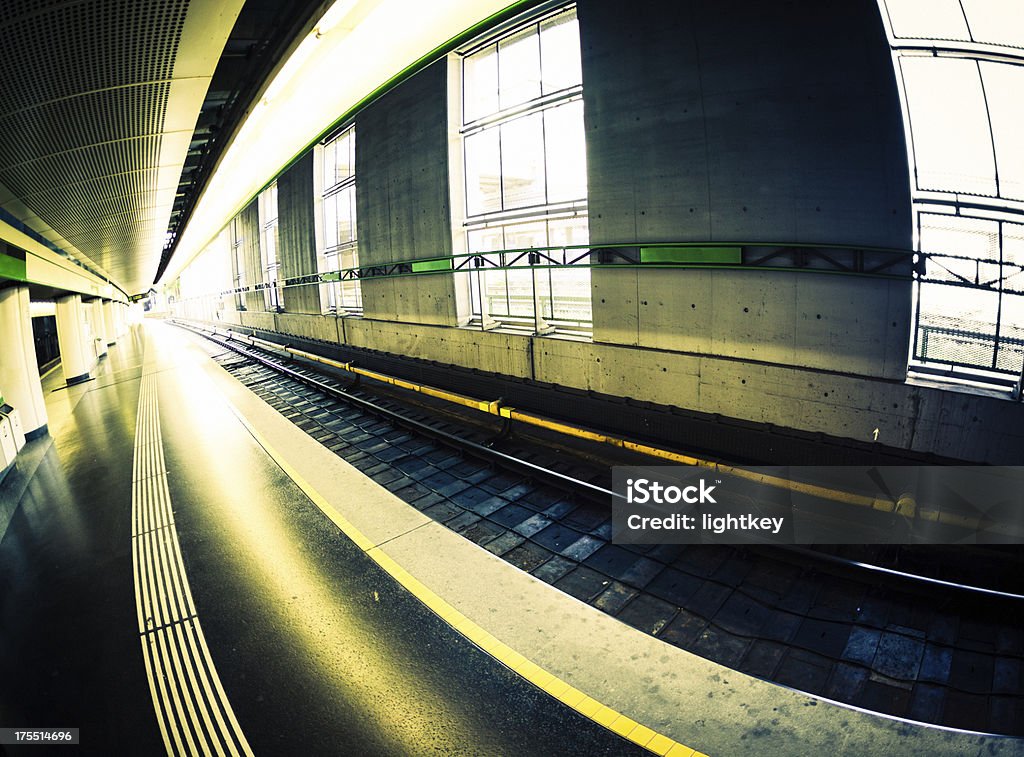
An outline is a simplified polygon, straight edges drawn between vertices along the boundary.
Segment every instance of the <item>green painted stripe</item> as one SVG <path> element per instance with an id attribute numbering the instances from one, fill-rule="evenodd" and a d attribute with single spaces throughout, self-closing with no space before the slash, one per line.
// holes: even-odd
<path id="1" fill-rule="evenodd" d="M 321 281 L 326 282 L 333 282 L 340 281 L 341 277 L 340 271 L 335 271 L 333 272 L 325 272 L 321 274 Z"/>
<path id="2" fill-rule="evenodd" d="M 741 247 L 640 247 L 640 263 L 697 263 L 738 264 L 742 262 Z"/>
<path id="3" fill-rule="evenodd" d="M 412 272 L 416 273 L 434 271 L 452 270 L 452 262 L 450 258 L 445 259 L 420 261 L 412 263 Z"/>
<path id="4" fill-rule="evenodd" d="M 27 281 L 26 261 L 0 252 L 0 278 L 10 279 L 20 281 Z"/>

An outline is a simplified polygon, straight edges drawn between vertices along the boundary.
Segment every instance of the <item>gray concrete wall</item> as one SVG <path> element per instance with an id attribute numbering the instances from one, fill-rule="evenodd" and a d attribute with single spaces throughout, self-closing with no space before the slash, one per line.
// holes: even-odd
<path id="1" fill-rule="evenodd" d="M 316 273 L 317 267 L 314 231 L 313 155 L 311 151 L 304 155 L 277 179 L 279 224 L 278 234 L 281 277 L 286 279 Z M 289 312 L 319 314 L 321 310 L 318 287 L 314 285 L 285 288 L 284 293 L 284 309 Z"/>
<path id="2" fill-rule="evenodd" d="M 788 5 L 786 11 L 755 1 L 642 3 L 628 11 L 612 0 L 587 0 L 579 5 L 583 59 L 591 243 L 700 241 L 837 244 L 910 248 L 912 223 L 900 107 L 879 12 L 875 2 L 817 3 L 806 0 Z M 661 271 L 646 273 L 594 270 L 594 341 L 743 356 L 760 340 L 766 361 L 889 378 L 902 377 L 910 328 L 911 284 L 833 276 L 717 271 Z"/>
<path id="3" fill-rule="evenodd" d="M 851 376 L 833 372 L 748 362 L 743 360 L 571 340 L 353 318 L 265 313 L 241 313 L 242 325 L 412 357 L 656 403 L 865 442 L 873 441 L 878 428 L 877 442 L 890 446 L 989 464 L 1019 464 L 1024 446 L 1024 403 L 887 380 Z"/>
<path id="4" fill-rule="evenodd" d="M 446 61 L 440 60 L 395 88 L 362 111 L 356 118 L 356 188 L 360 265 L 452 254 L 451 214 L 449 205 Z M 369 317 L 418 323 L 455 324 L 456 306 L 452 276 L 433 275 L 415 278 L 362 282 L 364 313 Z"/>

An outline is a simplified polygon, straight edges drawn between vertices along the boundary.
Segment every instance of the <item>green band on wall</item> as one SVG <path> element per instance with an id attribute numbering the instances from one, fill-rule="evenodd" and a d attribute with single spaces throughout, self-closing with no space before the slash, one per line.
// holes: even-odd
<path id="1" fill-rule="evenodd" d="M 10 279 L 20 281 L 27 281 L 26 261 L 0 252 L 0 278 Z"/>
<path id="2" fill-rule="evenodd" d="M 640 247 L 640 263 L 671 263 L 740 264 L 742 260 L 740 247 Z"/>
<path id="3" fill-rule="evenodd" d="M 450 270 L 452 266 L 452 259 L 442 259 L 438 260 L 433 260 L 413 262 L 412 267 L 412 272 L 414 273 L 431 271 Z"/>

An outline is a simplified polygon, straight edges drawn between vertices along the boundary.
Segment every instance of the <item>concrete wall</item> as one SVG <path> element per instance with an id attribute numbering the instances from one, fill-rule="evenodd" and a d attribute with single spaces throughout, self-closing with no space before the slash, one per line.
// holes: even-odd
<path id="1" fill-rule="evenodd" d="M 791 2 L 785 10 L 753 0 L 642 3 L 624 14 L 621 2 L 588 0 L 579 4 L 583 61 L 591 243 L 706 241 L 861 245 L 910 248 L 912 222 L 900 107 L 878 6 L 868 0 L 846 3 Z M 890 378 L 903 376 L 910 326 L 911 284 L 877 279 L 761 272 L 681 271 L 637 272 L 594 270 L 594 341 L 743 356 L 765 347 L 759 360 Z"/>
<path id="2" fill-rule="evenodd" d="M 242 312 L 243 325 L 342 344 L 618 396 L 866 442 L 876 440 L 884 445 L 983 463 L 1018 465 L 1024 452 L 1024 403 L 886 380 L 739 360 L 573 340 L 354 318 Z"/>
<path id="3" fill-rule="evenodd" d="M 287 279 L 317 273 L 316 249 L 314 229 L 313 156 L 311 151 L 304 155 L 277 179 L 279 221 L 278 236 L 282 278 Z M 284 309 L 289 312 L 319 314 L 321 309 L 318 286 L 312 285 L 285 288 L 284 293 Z"/>
<path id="4" fill-rule="evenodd" d="M 449 205 L 447 112 L 447 63 L 441 59 L 383 96 L 356 117 L 356 186 L 360 265 L 448 255 L 452 252 L 451 216 Z M 455 324 L 457 311 L 452 276 L 434 275 L 407 279 L 366 281 L 362 283 L 364 313 L 369 317 L 418 323 Z"/>

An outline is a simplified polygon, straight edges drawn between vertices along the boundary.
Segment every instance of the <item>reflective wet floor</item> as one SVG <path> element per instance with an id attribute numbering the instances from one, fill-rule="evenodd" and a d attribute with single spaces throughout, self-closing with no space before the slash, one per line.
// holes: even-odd
<path id="1" fill-rule="evenodd" d="M 187 356 L 169 354 L 167 344 L 138 328 L 102 361 L 95 381 L 63 389 L 59 374 L 48 380 L 52 436 L 36 440 L 23 458 L 39 464 L 19 466 L 0 487 L 0 495 L 13 513 L 0 548 L 0 725 L 76 727 L 84 754 L 155 754 L 218 748 L 195 691 L 216 689 L 215 672 L 245 740 L 254 754 L 629 754 L 638 748 L 550 698 L 473 645 L 404 590 L 340 532 L 266 454 L 219 396 L 200 380 Z M 191 634 L 200 622 L 212 665 L 204 669 L 185 645 L 173 663 L 147 674 L 140 620 L 146 625 L 135 591 L 133 551 L 133 466 L 142 374 L 148 375 L 156 402 L 172 522 L 196 616 L 171 620 Z M 40 747 L 6 747 L 8 753 L 42 754 Z M 156 558 L 160 570 L 174 572 L 167 554 Z M 210 687 L 189 684 L 209 673 Z"/>

